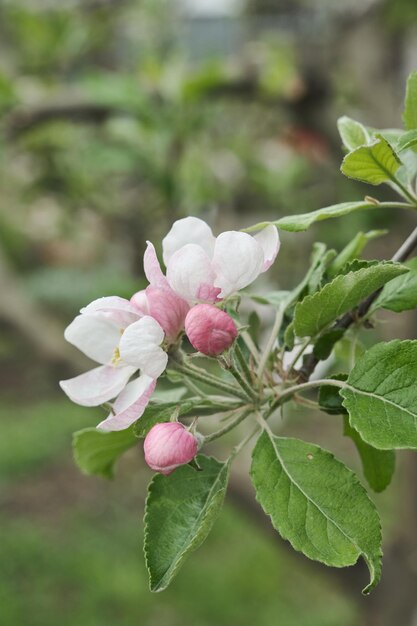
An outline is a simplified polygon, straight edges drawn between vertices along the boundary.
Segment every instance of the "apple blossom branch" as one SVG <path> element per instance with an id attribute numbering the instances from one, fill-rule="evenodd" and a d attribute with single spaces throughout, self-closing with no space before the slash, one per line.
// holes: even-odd
<path id="1" fill-rule="evenodd" d="M 333 330 L 340 329 L 346 330 L 353 324 L 364 318 L 371 306 L 378 296 L 381 290 L 377 290 L 370 295 L 360 304 L 358 308 L 347 313 L 334 324 Z M 395 262 L 404 262 L 417 247 L 417 226 L 403 243 L 393 256 L 391 260 Z M 320 360 L 313 351 L 305 360 L 303 365 L 298 372 L 297 381 L 308 381 Z"/>

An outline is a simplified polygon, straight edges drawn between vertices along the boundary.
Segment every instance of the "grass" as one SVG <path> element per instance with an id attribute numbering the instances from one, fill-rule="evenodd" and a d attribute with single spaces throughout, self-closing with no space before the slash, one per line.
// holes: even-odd
<path id="1" fill-rule="evenodd" d="M 253 626 L 350 626 L 355 623 L 355 610 L 331 584 L 331 575 L 314 578 L 285 552 L 280 550 L 228 505 L 206 543 L 186 564 L 170 588 L 161 594 L 150 594 L 141 549 L 141 522 L 145 485 L 150 475 L 134 451 L 123 460 L 116 480 L 112 482 L 81 476 L 73 465 L 70 456 L 71 431 L 95 423 L 95 411 L 76 408 L 63 400 L 29 407 L 4 407 L 0 409 L 0 474 L 2 478 L 0 564 L 0 622 L 2 626 L 105 626 Z"/>

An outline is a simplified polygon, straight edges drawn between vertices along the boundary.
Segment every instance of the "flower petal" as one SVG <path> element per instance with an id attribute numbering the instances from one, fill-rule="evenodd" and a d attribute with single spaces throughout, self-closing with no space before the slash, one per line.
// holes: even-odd
<path id="1" fill-rule="evenodd" d="M 213 258 L 213 267 L 216 273 L 216 277 L 214 282 L 215 286 L 221 289 L 220 296 L 224 298 L 232 293 L 241 289 L 252 283 L 263 270 L 264 260 L 264 253 L 261 245 L 250 234 L 234 231 L 230 231 L 220 234 L 217 238 Z"/>
<path id="2" fill-rule="evenodd" d="M 99 313 L 122 328 L 124 328 L 138 319 L 140 315 L 133 305 L 126 299 L 117 296 L 101 297 L 80 310 L 83 315 L 95 314 Z"/>
<path id="3" fill-rule="evenodd" d="M 201 247 L 211 260 L 214 251 L 215 239 L 210 227 L 201 219 L 193 217 L 188 217 L 176 221 L 169 232 L 162 241 L 163 249 L 163 259 L 166 267 L 167 266 L 173 254 L 179 250 L 184 246 L 188 244 L 195 244 Z"/>
<path id="4" fill-rule="evenodd" d="M 60 381 L 60 385 L 63 390 L 72 401 L 83 406 L 97 406 L 114 398 L 121 392 L 136 369 L 135 367 L 127 366 L 122 367 L 104 366 L 100 366 L 76 377 L 71 379 Z"/>
<path id="5" fill-rule="evenodd" d="M 156 381 L 147 375 L 143 375 L 127 384 L 115 401 L 113 405 L 115 414 L 111 414 L 96 427 L 103 431 L 116 431 L 124 429 L 128 427 L 142 416 L 154 390 L 156 385 Z"/>
<path id="6" fill-rule="evenodd" d="M 166 368 L 168 357 L 164 350 L 159 347 L 164 338 L 164 332 L 160 325 L 156 320 L 149 316 L 144 316 L 143 318 L 128 327 L 122 336 L 119 345 L 120 355 L 123 361 L 128 364 L 140 369 L 142 373 L 154 378 L 158 378 Z"/>
<path id="7" fill-rule="evenodd" d="M 146 290 L 146 294 L 147 298 L 149 315 L 155 319 L 160 325 L 164 331 L 168 339 L 174 340 L 184 327 L 185 318 L 190 307 L 184 299 L 180 298 L 171 288 L 161 289 L 151 285 Z"/>
<path id="8" fill-rule="evenodd" d="M 159 287 L 163 287 L 167 286 L 167 280 L 163 273 L 154 247 L 151 242 L 147 241 L 147 248 L 144 254 L 144 270 L 146 277 L 151 285 Z"/>
<path id="9" fill-rule="evenodd" d="M 268 270 L 275 260 L 280 248 L 280 242 L 278 230 L 272 223 L 255 235 L 254 238 L 262 247 L 264 254 L 264 260 L 263 271 Z"/>
<path id="10" fill-rule="evenodd" d="M 216 301 L 216 297 L 213 293 L 215 274 L 210 259 L 206 253 L 199 245 L 193 244 L 186 244 L 171 257 L 167 267 L 167 277 L 170 287 L 180 296 L 188 302 L 192 303 L 198 300 L 206 300 L 210 302 Z"/>
<path id="11" fill-rule="evenodd" d="M 78 315 L 66 329 L 64 335 L 66 340 L 92 359 L 99 363 L 104 364 L 110 363 L 114 354 L 114 351 L 120 340 L 120 328 L 108 318 L 99 313 L 94 314 Z"/>
<path id="12" fill-rule="evenodd" d="M 149 309 L 148 302 L 146 294 L 146 290 L 141 290 L 133 295 L 130 300 L 131 304 L 138 310 L 142 317 L 144 315 L 149 315 Z"/>

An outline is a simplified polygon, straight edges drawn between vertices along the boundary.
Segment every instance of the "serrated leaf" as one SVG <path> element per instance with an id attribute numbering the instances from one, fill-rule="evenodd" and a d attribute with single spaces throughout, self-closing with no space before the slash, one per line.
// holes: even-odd
<path id="1" fill-rule="evenodd" d="M 300 337 L 316 335 L 327 326 L 342 315 L 357 306 L 361 301 L 395 277 L 408 271 L 402 264 L 388 262 L 381 262 L 358 270 L 337 276 L 334 280 L 327 284 L 319 291 L 305 298 L 296 305 L 294 319 L 295 334 Z"/>
<path id="2" fill-rule="evenodd" d="M 100 431 L 95 428 L 88 428 L 75 432 L 73 436 L 73 448 L 74 460 L 83 473 L 90 475 L 96 475 L 111 479 L 114 477 L 114 467 L 117 460 L 125 451 L 138 443 L 132 427 L 124 430 L 111 432 L 104 432 Z"/>
<path id="3" fill-rule="evenodd" d="M 278 220 L 272 223 L 280 229 L 292 232 L 299 232 L 307 230 L 313 223 L 333 218 L 341 217 L 357 211 L 378 208 L 378 202 L 373 202 L 362 201 L 360 202 L 346 202 L 330 206 L 308 213 L 282 217 Z"/>
<path id="4" fill-rule="evenodd" d="M 374 185 L 389 181 L 396 181 L 395 175 L 398 169 L 401 165 L 401 161 L 392 147 L 385 138 L 381 136 L 367 146 L 363 146 L 358 148 L 346 155 L 342 162 L 341 169 L 342 173 L 348 177 Z"/>
<path id="5" fill-rule="evenodd" d="M 388 343 L 379 343 L 369 349 L 360 357 L 349 375 L 346 385 L 340 392 L 344 399 L 343 404 L 349 413 L 351 426 L 357 430 L 364 441 L 379 449 L 388 449 L 417 448 L 417 341 L 406 340 L 406 341 L 395 340 Z"/>
<path id="6" fill-rule="evenodd" d="M 221 509 L 226 491 L 230 466 L 230 462 L 222 463 L 213 458 L 199 455 L 196 460 L 203 470 L 198 472 L 188 466 L 179 467 L 170 476 L 156 475 L 151 482 L 146 503 L 144 551 L 149 574 L 151 591 L 162 591 L 168 586 L 189 554 L 200 546 L 208 535 Z"/>
<path id="7" fill-rule="evenodd" d="M 403 115 L 403 119 L 405 127 L 408 130 L 417 129 L 417 72 L 412 72 L 409 76 L 407 80 L 405 100 L 405 107 Z"/>
<path id="8" fill-rule="evenodd" d="M 417 307 L 417 256 L 403 264 L 411 270 L 406 274 L 400 276 L 394 279 L 385 285 L 378 297 L 372 305 L 371 313 L 380 308 L 387 309 L 396 312 L 413 309 Z"/>
<path id="9" fill-rule="evenodd" d="M 390 483 L 395 470 L 395 452 L 392 450 L 380 450 L 363 441 L 358 432 L 350 426 L 349 419 L 345 414 L 344 419 L 344 435 L 353 441 L 360 457 L 365 477 L 373 490 L 378 493 L 383 491 Z"/>
<path id="10" fill-rule="evenodd" d="M 346 116 L 343 116 L 337 120 L 337 125 L 340 136 L 345 147 L 350 151 L 355 149 L 368 143 L 370 139 L 368 132 L 362 124 Z"/>
<path id="11" fill-rule="evenodd" d="M 310 558 L 332 566 L 341 567 L 353 565 L 361 555 L 365 558 L 372 578 L 363 593 L 369 593 L 379 580 L 381 572 L 381 535 L 379 518 L 376 509 L 355 474 L 328 452 L 315 445 L 295 439 L 278 437 L 264 431 L 259 438 L 254 449 L 252 458 L 251 477 L 256 490 L 256 495 L 265 512 L 270 516 L 274 527 L 293 547 Z"/>

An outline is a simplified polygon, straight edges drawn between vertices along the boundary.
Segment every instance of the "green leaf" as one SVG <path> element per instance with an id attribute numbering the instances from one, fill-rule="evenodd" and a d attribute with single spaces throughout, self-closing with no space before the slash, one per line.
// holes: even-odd
<path id="1" fill-rule="evenodd" d="M 96 475 L 111 479 L 114 477 L 114 467 L 117 460 L 121 454 L 138 443 L 132 427 L 120 431 L 108 432 L 99 431 L 95 428 L 88 428 L 75 432 L 73 436 L 73 448 L 74 460 L 83 473 L 90 475 Z"/>
<path id="2" fill-rule="evenodd" d="M 414 149 L 417 145 L 417 130 L 412 130 L 405 133 L 400 137 L 396 146 L 397 151 L 400 152 L 410 149 Z"/>
<path id="3" fill-rule="evenodd" d="M 151 591 L 162 591 L 168 586 L 189 554 L 201 545 L 208 535 L 221 509 L 226 491 L 230 466 L 230 462 L 222 463 L 213 458 L 199 455 L 196 460 L 203 470 L 197 472 L 189 466 L 181 466 L 168 476 L 157 474 L 150 483 L 146 504 L 144 549 L 146 562 L 149 574 Z"/>
<path id="4" fill-rule="evenodd" d="M 328 452 L 317 446 L 296 439 L 277 437 L 264 431 L 259 438 L 253 451 L 251 477 L 256 490 L 256 495 L 265 512 L 270 516 L 274 527 L 294 548 L 310 558 L 332 566 L 341 567 L 353 565 L 361 555 L 365 558 L 372 578 L 363 593 L 368 593 L 379 582 L 381 571 L 381 534 L 379 518 L 376 509 L 355 474 Z"/>
<path id="5" fill-rule="evenodd" d="M 295 334 L 301 337 L 316 335 L 332 322 L 348 311 L 358 306 L 361 301 L 395 277 L 408 271 L 402 264 L 389 262 L 380 262 L 349 273 L 340 275 L 317 292 L 312 295 L 306 297 L 296 305 L 294 320 Z"/>
<path id="6" fill-rule="evenodd" d="M 361 201 L 359 202 L 346 202 L 326 207 L 309 213 L 286 216 L 272 223 L 282 230 L 293 232 L 298 232 L 307 230 L 313 223 L 325 220 L 332 218 L 336 218 L 344 216 L 356 211 L 374 209 L 378 208 L 378 202 Z"/>
<path id="7" fill-rule="evenodd" d="M 417 256 L 403 264 L 411 270 L 407 273 L 398 277 L 386 284 L 378 297 L 373 304 L 371 309 L 371 313 L 380 308 L 387 309 L 396 312 L 413 309 L 417 307 Z"/>
<path id="8" fill-rule="evenodd" d="M 316 357 L 320 360 L 326 360 L 330 355 L 332 351 L 334 346 L 343 336 L 346 330 L 342 328 L 336 328 L 334 329 L 330 329 L 326 332 L 318 339 L 314 345 L 313 352 Z"/>
<path id="9" fill-rule="evenodd" d="M 348 417 L 344 415 L 344 435 L 352 440 L 359 454 L 362 463 L 364 474 L 371 488 L 376 492 L 382 492 L 390 483 L 395 470 L 395 452 L 392 450 L 380 450 L 363 441 L 358 432 L 350 426 Z"/>
<path id="10" fill-rule="evenodd" d="M 345 265 L 358 258 L 369 241 L 389 233 L 387 230 L 373 230 L 365 233 L 363 232 L 358 232 L 355 236 L 339 254 L 328 269 L 327 274 L 330 278 L 336 276 Z"/>
<path id="11" fill-rule="evenodd" d="M 340 392 L 344 399 L 343 404 L 349 413 L 351 426 L 357 430 L 364 441 L 379 449 L 388 449 L 417 448 L 417 341 L 405 341 L 395 340 L 388 343 L 379 343 L 368 349 L 356 363 L 349 376 L 346 385 Z"/>
<path id="12" fill-rule="evenodd" d="M 365 127 L 360 123 L 346 116 L 343 116 L 337 120 L 337 125 L 340 136 L 345 147 L 350 151 L 367 144 L 370 139 L 370 137 Z"/>
<path id="13" fill-rule="evenodd" d="M 197 411 L 201 414 L 206 413 L 211 414 L 219 410 L 218 406 L 208 401 L 206 402 L 200 398 L 186 398 L 180 403 L 176 402 L 172 402 L 149 404 L 142 415 L 137 421 L 134 426 L 134 430 L 136 438 L 145 438 L 152 427 L 158 423 L 169 422 L 174 413 L 176 417 L 184 416 L 192 411 Z"/>
<path id="14" fill-rule="evenodd" d="M 405 107 L 403 115 L 403 119 L 405 127 L 408 130 L 417 129 L 417 72 L 412 72 L 409 76 L 407 81 L 405 101 Z"/>
<path id="15" fill-rule="evenodd" d="M 318 400 L 320 408 L 325 412 L 332 415 L 347 414 L 347 410 L 342 403 L 342 399 L 339 392 L 339 388 L 332 385 L 321 385 L 319 391 L 319 395 Z M 332 380 L 346 381 L 348 376 L 345 373 L 331 376 Z"/>
<path id="16" fill-rule="evenodd" d="M 342 173 L 348 177 L 374 185 L 378 185 L 383 182 L 392 181 L 396 182 L 395 174 L 401 165 L 401 161 L 389 143 L 382 137 L 380 137 L 372 143 L 366 146 L 359 147 L 345 156 L 342 163 L 341 168 Z"/>

